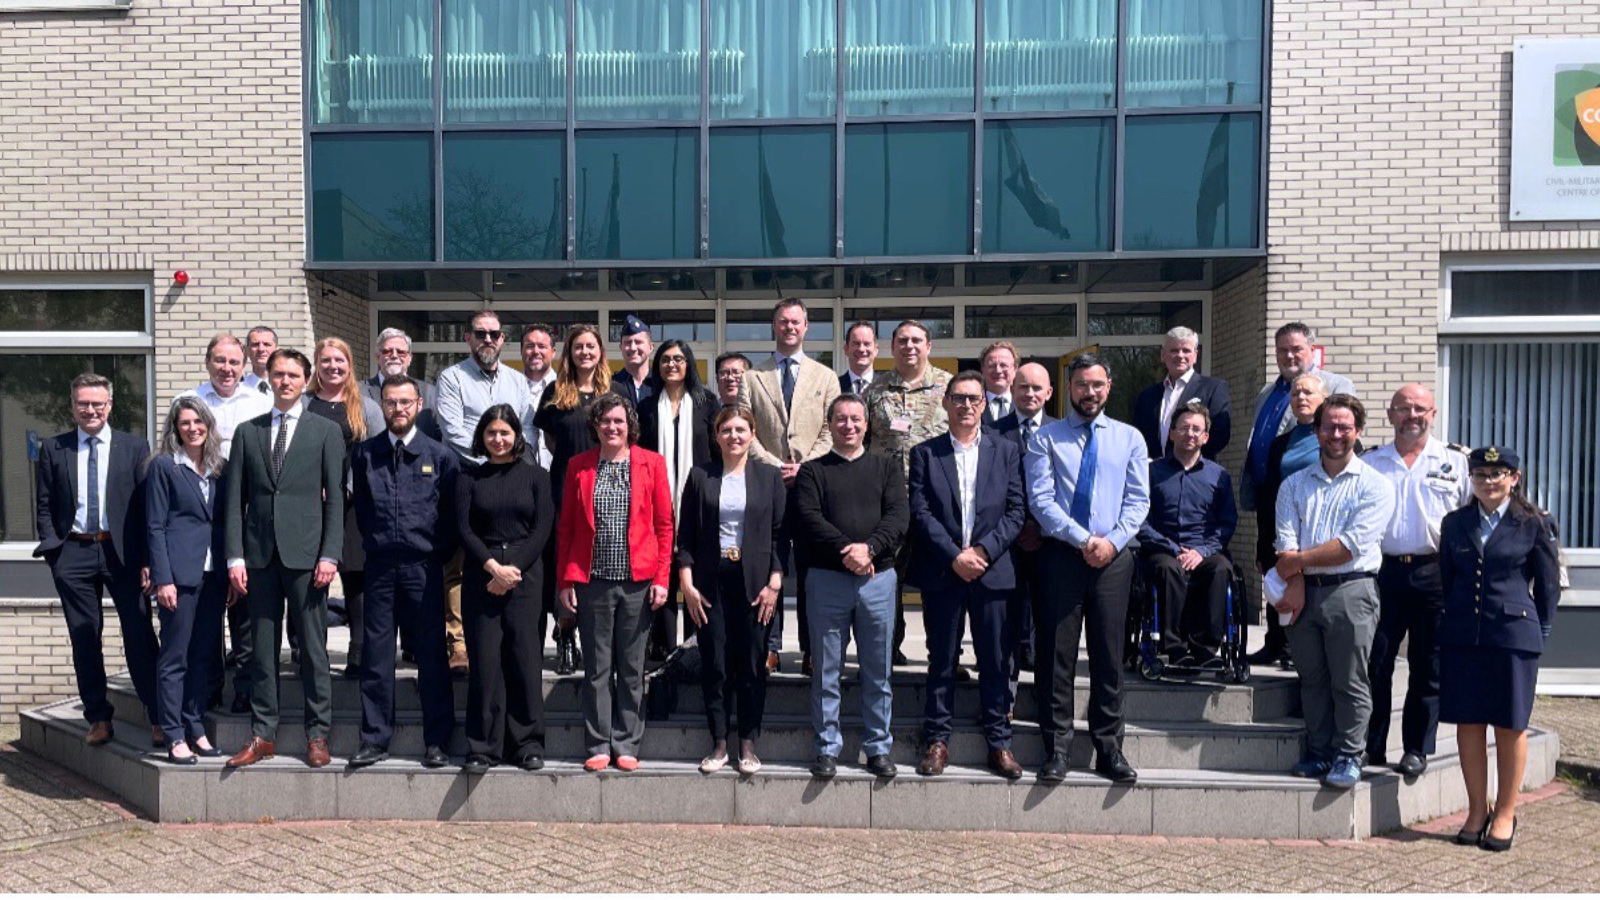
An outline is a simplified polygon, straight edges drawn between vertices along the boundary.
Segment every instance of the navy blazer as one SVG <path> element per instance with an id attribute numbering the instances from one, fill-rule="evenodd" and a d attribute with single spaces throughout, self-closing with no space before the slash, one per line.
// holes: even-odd
<path id="1" fill-rule="evenodd" d="M 115 558 L 127 566 L 143 566 L 146 555 L 145 524 L 143 510 L 146 461 L 150 454 L 149 444 L 142 438 L 109 429 L 101 433 L 110 436 L 109 458 L 100 462 L 110 466 L 107 476 L 106 516 Z M 54 554 L 70 535 L 76 514 L 78 430 L 74 429 L 41 443 L 36 471 L 36 528 L 40 539 L 32 554 L 54 564 Z"/>
<path id="2" fill-rule="evenodd" d="M 455 488 L 460 469 L 459 457 L 454 450 L 420 432 L 420 425 L 397 461 L 397 452 L 387 430 L 353 446 L 350 461 L 352 499 L 357 523 L 363 536 L 363 549 L 369 561 L 413 562 L 432 558 L 440 563 L 450 558 L 457 548 Z"/>
<path id="3" fill-rule="evenodd" d="M 1202 456 L 1213 461 L 1229 443 L 1231 435 L 1231 401 L 1226 381 L 1194 372 L 1179 399 L 1179 408 L 1197 399 L 1204 403 L 1211 415 L 1210 438 L 1202 448 Z M 1166 448 L 1159 445 L 1159 419 L 1162 397 L 1164 392 L 1163 383 L 1159 381 L 1141 392 L 1136 398 L 1131 423 L 1145 438 L 1150 459 L 1159 459 L 1165 455 Z"/>
<path id="4" fill-rule="evenodd" d="M 1437 634 L 1440 645 L 1484 646 L 1540 654 L 1559 600 L 1559 567 L 1556 544 L 1547 520 L 1517 517 L 1508 510 L 1490 536 L 1481 555 L 1474 537 L 1481 523 L 1480 504 L 1475 501 L 1446 515 L 1441 524 L 1440 569 L 1444 592 L 1444 612 Z"/>
<path id="5" fill-rule="evenodd" d="M 740 563 L 747 596 L 740 599 L 747 603 L 756 597 L 774 573 L 788 570 L 791 547 L 786 522 L 786 492 L 779 469 L 750 458 L 745 465 L 746 504 Z M 721 598 L 717 571 L 720 554 L 720 498 L 723 476 L 721 458 L 691 471 L 683 493 L 676 537 L 675 563 L 692 571 L 692 582 L 705 598 L 715 603 Z"/>
<path id="6" fill-rule="evenodd" d="M 204 581 L 206 554 L 210 550 L 213 572 L 225 572 L 220 478 L 214 475 L 204 479 L 191 468 L 178 464 L 171 456 L 159 455 L 151 461 L 145 485 L 145 495 L 151 581 L 156 586 L 171 584 L 184 587 L 197 587 Z M 202 492 L 202 481 L 210 481 L 209 496 Z"/>
<path id="7" fill-rule="evenodd" d="M 950 567 L 963 548 L 960 543 L 962 515 L 954 448 L 948 432 L 926 440 L 912 449 L 908 484 L 911 518 L 911 536 L 915 543 L 907 581 L 924 590 L 959 587 L 966 584 Z M 993 590 L 1009 590 L 1017 587 L 1010 547 L 1025 523 L 1026 505 L 1018 444 L 992 430 L 985 430 L 980 441 L 974 496 L 976 504 L 970 544 L 985 549 L 990 566 L 976 583 Z"/>

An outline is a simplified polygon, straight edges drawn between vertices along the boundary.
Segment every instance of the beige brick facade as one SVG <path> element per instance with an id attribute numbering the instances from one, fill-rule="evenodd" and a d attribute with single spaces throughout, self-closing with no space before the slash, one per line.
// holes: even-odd
<path id="1" fill-rule="evenodd" d="M 15 725 L 21 710 L 76 696 L 76 683 L 66 625 L 58 603 L 51 601 L 0 599 L 0 725 Z M 108 603 L 103 605 L 104 626 L 102 636 L 108 672 L 124 670 L 120 628 L 115 609 Z"/>

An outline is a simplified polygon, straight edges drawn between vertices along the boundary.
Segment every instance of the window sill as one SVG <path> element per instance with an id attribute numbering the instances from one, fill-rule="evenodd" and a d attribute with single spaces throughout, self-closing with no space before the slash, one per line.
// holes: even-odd
<path id="1" fill-rule="evenodd" d="M 132 0 L 0 0 L 0 14 L 16 12 L 114 12 L 126 11 L 131 8 Z"/>

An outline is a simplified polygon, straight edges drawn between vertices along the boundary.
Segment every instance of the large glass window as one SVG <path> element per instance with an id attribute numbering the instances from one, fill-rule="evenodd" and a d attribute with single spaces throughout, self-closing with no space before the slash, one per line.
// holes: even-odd
<path id="1" fill-rule="evenodd" d="M 311 138 L 313 261 L 421 261 L 433 258 L 433 201 L 430 140 L 428 136 L 387 134 L 320 134 Z"/>
<path id="2" fill-rule="evenodd" d="M 1253 103 L 1261 100 L 1261 39 L 1263 4 L 1260 0 L 1128 0 L 1128 56 L 1126 104 L 1133 107 L 1210 105 Z"/>
<path id="3" fill-rule="evenodd" d="M 18 289 L 0 287 L 0 332 L 55 331 L 67 328 L 76 331 L 99 332 L 142 332 L 146 330 L 145 291 L 115 288 L 95 289 L 66 289 L 44 288 Z"/>
<path id="4" fill-rule="evenodd" d="M 565 193 L 564 188 L 563 133 L 526 133 L 510 134 L 466 132 L 445 135 L 444 148 L 445 259 L 480 261 L 554 259 L 564 258 Z"/>
<path id="5" fill-rule="evenodd" d="M 566 0 L 443 0 L 445 68 L 445 122 L 498 122 L 520 120 L 565 120 L 566 110 Z"/>
<path id="6" fill-rule="evenodd" d="M 1123 242 L 1127 250 L 1250 248 L 1258 246 L 1259 179 L 1258 160 L 1260 120 L 1257 114 L 1206 115 L 1129 117 L 1126 123 Z"/>
<path id="7" fill-rule="evenodd" d="M 971 251 L 972 127 L 963 123 L 930 123 L 926 124 L 878 124 L 849 126 L 846 137 L 845 238 L 847 256 L 965 254 Z"/>
<path id="8" fill-rule="evenodd" d="M 724 340 L 731 342 L 769 341 L 773 339 L 772 331 L 773 311 L 769 308 L 757 309 L 728 309 L 725 314 Z M 833 341 L 834 332 L 831 305 L 820 305 L 807 309 L 808 325 L 806 335 L 806 344 L 814 350 Z"/>
<path id="9" fill-rule="evenodd" d="M 1450 315 L 1456 317 L 1531 316 L 1600 316 L 1600 269 L 1576 270 L 1460 270 L 1452 273 Z"/>
<path id="10" fill-rule="evenodd" d="M 1115 0 L 992 0 L 985 5 L 985 108 L 994 111 L 1025 111 L 1111 108 L 1115 103 L 1117 10 Z M 1203 5 L 1196 0 L 1174 0 L 1184 5 Z"/>
<path id="11" fill-rule="evenodd" d="M 751 119 L 821 117 L 834 115 L 836 72 L 834 0 L 710 0 L 710 113 L 713 118 Z"/>
<path id="12" fill-rule="evenodd" d="M 1114 127 L 1110 119 L 1088 119 L 999 121 L 985 125 L 983 249 L 992 253 L 1051 252 L 1110 250 L 1112 242 Z"/>
<path id="13" fill-rule="evenodd" d="M 976 5 L 970 0 L 846 0 L 846 112 L 851 115 L 882 115 L 969 112 L 974 108 Z"/>
<path id="14" fill-rule="evenodd" d="M 580 132 L 576 137 L 577 256 L 592 259 L 677 259 L 697 257 L 695 239 L 698 204 L 698 157 L 696 132 L 686 129 L 641 130 Z"/>
<path id="15" fill-rule="evenodd" d="M 698 0 L 576 0 L 577 32 L 575 71 L 577 118 L 584 120 L 694 120 L 700 114 L 700 10 Z"/>
<path id="16" fill-rule="evenodd" d="M 433 116 L 433 6 L 431 0 L 325 0 L 307 5 L 311 36 L 312 122 L 320 124 L 432 122 Z"/>
<path id="17" fill-rule="evenodd" d="M 901 307 L 847 306 L 844 311 L 844 320 L 847 327 L 858 321 L 871 322 L 878 337 L 881 354 L 887 356 L 894 330 L 902 321 L 915 320 L 923 324 L 930 333 L 930 338 L 937 340 L 954 338 L 954 307 Z"/>
<path id="18" fill-rule="evenodd" d="M 834 221 L 834 145 L 832 128 L 742 127 L 719 129 L 711 133 L 710 164 L 710 253 L 715 258 L 829 257 L 833 255 Z"/>
<path id="19" fill-rule="evenodd" d="M 991 306 L 970 304 L 965 307 L 964 330 L 966 338 L 984 339 L 1046 337 L 1071 337 L 1076 334 L 1078 302 Z"/>

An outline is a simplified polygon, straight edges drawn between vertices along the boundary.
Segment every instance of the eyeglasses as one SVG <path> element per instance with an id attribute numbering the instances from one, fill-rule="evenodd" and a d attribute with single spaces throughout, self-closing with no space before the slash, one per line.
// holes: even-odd
<path id="1" fill-rule="evenodd" d="M 724 380 L 736 380 L 742 377 L 743 372 L 740 370 L 730 370 L 722 370 L 717 373 L 717 378 Z"/>
<path id="2" fill-rule="evenodd" d="M 1502 469 L 1478 470 L 1470 473 L 1471 480 L 1477 483 L 1492 484 L 1498 483 L 1508 478 L 1511 474 L 1510 470 Z"/>
<path id="3" fill-rule="evenodd" d="M 502 340 L 504 336 L 504 331 L 497 329 L 473 329 L 471 334 L 481 341 L 498 341 Z"/>
<path id="4" fill-rule="evenodd" d="M 101 412 L 109 408 L 111 402 L 75 401 L 74 406 L 77 410 Z"/>
<path id="5" fill-rule="evenodd" d="M 384 348 L 380 350 L 380 355 L 384 357 L 395 356 L 393 357 L 409 356 L 411 352 L 409 349 L 401 348 Z"/>
<path id="6" fill-rule="evenodd" d="M 412 408 L 418 405 L 420 401 L 417 399 L 386 399 L 382 401 L 383 408 L 388 409 L 402 410 Z"/>
<path id="7" fill-rule="evenodd" d="M 981 405 L 984 401 L 983 395 L 963 394 L 947 394 L 946 397 L 953 405 L 975 407 Z"/>
<path id="8" fill-rule="evenodd" d="M 664 356 L 659 359 L 662 366 L 679 366 L 686 365 L 687 359 L 681 355 Z"/>

